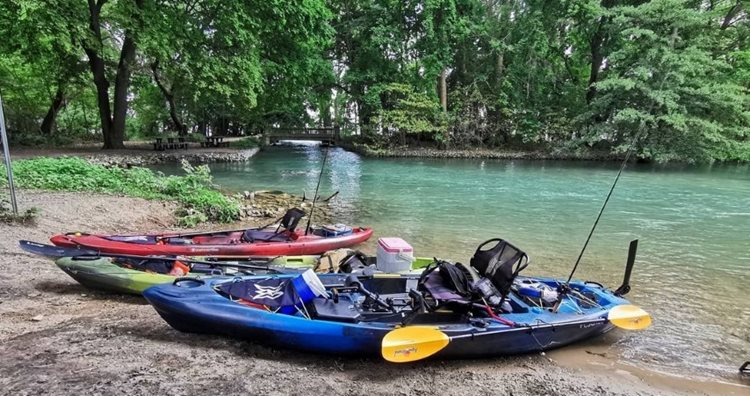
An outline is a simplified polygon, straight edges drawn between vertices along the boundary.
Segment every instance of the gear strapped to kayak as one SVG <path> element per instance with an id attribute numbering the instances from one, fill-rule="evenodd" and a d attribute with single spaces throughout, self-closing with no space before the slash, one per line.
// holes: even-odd
<path id="1" fill-rule="evenodd" d="M 317 297 L 327 298 L 325 288 L 312 270 L 308 270 L 294 278 L 281 278 L 249 279 L 235 278 L 232 282 L 222 283 L 217 289 L 229 296 L 251 304 L 250 306 L 265 308 L 272 311 L 291 314 L 295 313 L 297 308 L 305 309 L 304 305 Z"/>
<path id="2" fill-rule="evenodd" d="M 556 312 L 549 310 L 550 292 L 566 280 L 518 275 L 529 263 L 528 255 L 506 241 L 495 239 L 481 245 L 468 266 L 437 260 L 420 274 L 339 274 L 273 275 L 232 278 L 185 279 L 147 289 L 143 295 L 170 325 L 181 331 L 224 334 L 317 352 L 361 354 L 380 354 L 387 360 L 397 362 L 413 361 L 436 354 L 443 357 L 479 357 L 534 352 L 562 346 L 602 334 L 616 327 L 633 330 L 646 328 L 651 323 L 648 314 L 601 285 L 577 281 L 570 281 L 571 293 L 561 297 L 564 301 Z"/>
<path id="3" fill-rule="evenodd" d="M 522 270 L 527 267 L 529 262 L 527 254 L 506 241 L 496 238 L 487 241 L 480 245 L 472 258 L 468 267 L 460 263 L 453 264 L 435 259 L 435 263 L 425 270 L 420 278 L 418 291 L 423 293 L 427 310 L 449 309 L 457 312 L 468 313 L 478 308 L 485 311 L 494 319 L 508 325 L 516 324 L 498 316 L 498 312 L 512 313 L 512 306 L 506 302 L 514 281 Z M 496 242 L 491 248 L 483 249 L 492 242 Z"/>

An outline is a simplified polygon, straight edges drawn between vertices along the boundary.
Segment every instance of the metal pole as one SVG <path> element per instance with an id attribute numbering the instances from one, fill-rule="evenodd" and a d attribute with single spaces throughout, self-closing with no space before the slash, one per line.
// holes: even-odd
<path id="1" fill-rule="evenodd" d="M 2 140 L 3 151 L 7 177 L 9 186 L 11 203 L 14 215 L 18 215 L 18 209 L 11 165 L 11 162 L 8 144 L 7 132 L 5 124 L 3 109 L 2 99 L 0 95 L 0 132 Z"/>

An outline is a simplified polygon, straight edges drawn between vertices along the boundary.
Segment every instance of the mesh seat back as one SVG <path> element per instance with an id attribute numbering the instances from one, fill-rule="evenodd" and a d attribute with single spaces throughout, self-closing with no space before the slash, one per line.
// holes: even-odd
<path id="1" fill-rule="evenodd" d="M 280 224 L 285 230 L 294 231 L 302 218 L 307 214 L 302 210 L 298 208 L 290 208 L 285 214 L 282 219 Z"/>
<path id="2" fill-rule="evenodd" d="M 484 276 L 490 279 L 497 290 L 504 296 L 508 294 L 515 278 L 528 264 L 528 255 L 508 242 L 502 239 L 496 238 L 487 241 L 481 245 L 479 247 L 470 261 L 471 266 L 475 268 L 481 276 Z M 484 250 L 483 247 L 493 242 L 497 243 L 490 248 Z"/>

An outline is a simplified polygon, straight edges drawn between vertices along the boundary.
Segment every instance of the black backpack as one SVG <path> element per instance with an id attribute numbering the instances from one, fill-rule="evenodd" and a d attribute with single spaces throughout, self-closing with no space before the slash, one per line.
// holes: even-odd
<path id="1" fill-rule="evenodd" d="M 460 263 L 453 264 L 446 261 L 436 259 L 422 273 L 419 280 L 417 289 L 424 296 L 428 310 L 432 311 L 444 307 L 457 312 L 466 312 L 471 306 L 474 295 L 472 288 L 472 280 L 465 267 Z"/>

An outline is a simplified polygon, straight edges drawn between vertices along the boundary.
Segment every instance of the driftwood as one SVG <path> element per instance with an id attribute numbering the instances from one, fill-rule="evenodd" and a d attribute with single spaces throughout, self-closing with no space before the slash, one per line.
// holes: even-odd
<path id="1" fill-rule="evenodd" d="M 330 196 L 324 200 L 324 202 L 328 202 L 333 198 L 338 195 L 340 191 L 337 191 Z"/>

